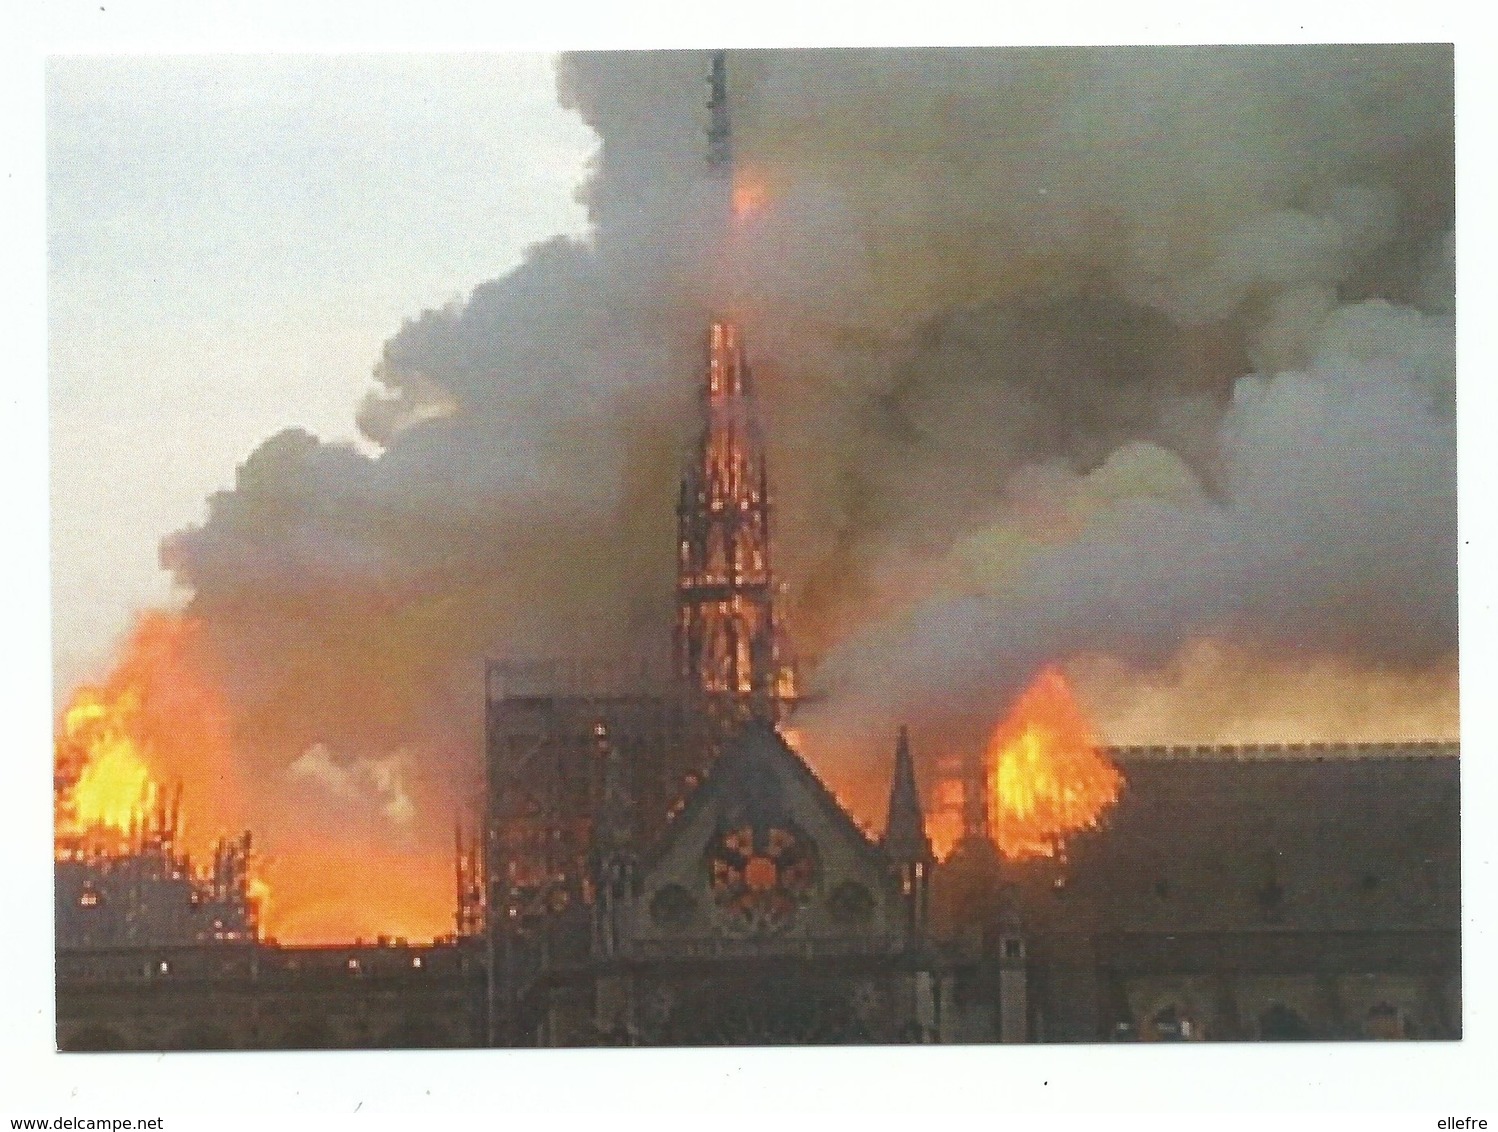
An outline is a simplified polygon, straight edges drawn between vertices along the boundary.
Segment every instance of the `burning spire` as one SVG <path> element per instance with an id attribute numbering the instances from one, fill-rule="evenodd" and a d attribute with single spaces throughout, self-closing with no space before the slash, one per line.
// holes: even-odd
<path id="1" fill-rule="evenodd" d="M 678 511 L 678 609 L 675 647 L 678 673 L 688 686 L 722 703 L 734 717 L 752 714 L 779 716 L 779 708 L 795 695 L 794 675 L 774 609 L 775 584 L 771 568 L 769 481 L 764 442 L 749 368 L 738 329 L 732 322 L 714 320 L 708 334 L 706 367 L 701 395 L 703 427 L 695 450 L 683 473 Z"/>
<path id="2" fill-rule="evenodd" d="M 762 170 L 737 160 L 733 147 L 728 104 L 727 51 L 718 50 L 712 54 L 709 78 L 710 95 L 707 104 L 709 114 L 706 164 L 710 175 L 723 192 L 722 201 L 730 226 L 737 226 L 761 213 L 768 203 L 769 187 Z"/>
<path id="3" fill-rule="evenodd" d="M 678 574 L 675 649 L 677 673 L 686 685 L 714 701 L 725 717 L 738 720 L 750 714 L 775 719 L 795 694 L 794 675 L 774 609 L 775 582 L 771 571 L 769 482 L 764 439 L 741 331 L 735 323 L 721 318 L 710 322 L 701 392 L 702 431 L 683 472 L 678 509 Z M 727 98 L 726 52 L 717 51 L 711 59 L 707 168 L 716 176 L 733 177 Z"/>

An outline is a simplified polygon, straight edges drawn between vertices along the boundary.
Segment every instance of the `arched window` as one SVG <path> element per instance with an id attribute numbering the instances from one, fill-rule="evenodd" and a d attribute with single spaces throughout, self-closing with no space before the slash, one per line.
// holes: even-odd
<path id="1" fill-rule="evenodd" d="M 852 925 L 867 923 L 872 917 L 876 906 L 876 902 L 870 890 L 864 885 L 856 881 L 843 881 L 834 887 L 828 900 L 829 909 L 833 917 L 838 923 Z"/>

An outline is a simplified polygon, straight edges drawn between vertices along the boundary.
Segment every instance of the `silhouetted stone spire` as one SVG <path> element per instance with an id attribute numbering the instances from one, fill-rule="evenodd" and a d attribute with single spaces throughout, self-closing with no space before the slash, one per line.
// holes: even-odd
<path id="1" fill-rule="evenodd" d="M 927 835 L 917 787 L 909 741 L 908 728 L 900 726 L 884 841 L 884 847 L 893 860 L 903 863 L 929 863 L 933 857 L 931 843 Z"/>

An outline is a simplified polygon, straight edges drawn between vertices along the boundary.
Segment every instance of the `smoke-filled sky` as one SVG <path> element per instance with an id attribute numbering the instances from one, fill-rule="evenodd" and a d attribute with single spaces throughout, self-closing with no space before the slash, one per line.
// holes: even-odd
<path id="1" fill-rule="evenodd" d="M 95 648 L 85 625 L 151 593 L 104 585 L 108 541 L 151 529 L 230 698 L 248 822 L 284 851 L 334 823 L 347 840 L 436 855 L 477 772 L 481 657 L 582 652 L 637 656 L 662 650 L 670 619 L 674 482 L 690 431 L 701 334 L 712 311 L 743 322 L 768 421 L 788 627 L 820 699 L 797 720 L 810 759 L 859 807 L 874 813 L 897 721 L 929 751 L 978 741 L 1040 664 L 1066 664 L 1105 737 L 1116 741 L 1448 737 L 1457 727 L 1452 74 L 1448 47 L 1295 47 L 737 52 L 730 62 L 738 184 L 754 207 L 726 228 L 703 159 L 705 53 L 564 56 L 553 101 L 510 81 L 508 61 L 73 62 L 52 71 L 54 461 L 60 648 Z M 182 457 L 200 368 L 244 398 L 189 470 Z M 246 312 L 241 332 L 209 343 L 182 336 L 213 291 Z M 116 475 L 89 442 L 113 434 L 178 468 Z M 327 373 L 327 401 L 279 418 L 279 396 Z M 190 485 L 221 486 L 202 511 L 154 502 Z M 276 269 L 305 255 L 325 269 L 279 292 Z M 419 101 L 420 81 L 447 83 L 453 68 L 463 97 Z M 353 330 L 385 316 L 383 347 Z M 566 206 L 575 179 L 586 219 Z"/>
<path id="2" fill-rule="evenodd" d="M 582 123 L 556 105 L 553 61 L 540 55 L 507 56 L 343 56 L 80 57 L 52 59 L 47 75 L 50 382 L 52 429 L 54 641 L 59 693 L 103 663 L 139 606 L 172 600 L 156 548 L 160 535 L 201 518 L 207 494 L 233 483 L 234 466 L 270 434 L 296 424 L 333 443 L 360 439 L 354 415 L 382 341 L 423 308 L 456 299 L 475 283 L 513 268 L 529 244 L 562 232 L 582 233 L 587 219 L 572 195 L 597 141 Z"/>

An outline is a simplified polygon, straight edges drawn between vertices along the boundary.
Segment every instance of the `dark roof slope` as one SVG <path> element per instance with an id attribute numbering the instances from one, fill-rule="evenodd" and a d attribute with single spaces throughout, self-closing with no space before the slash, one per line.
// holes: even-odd
<path id="1" fill-rule="evenodd" d="M 1459 748 L 1451 744 L 1202 748 L 1117 748 L 1108 752 L 1126 776 L 1126 790 L 1102 829 L 1078 838 L 1068 849 L 1066 861 L 1006 865 L 1006 871 L 1029 921 L 1113 931 L 1456 929 L 1460 915 Z"/>

